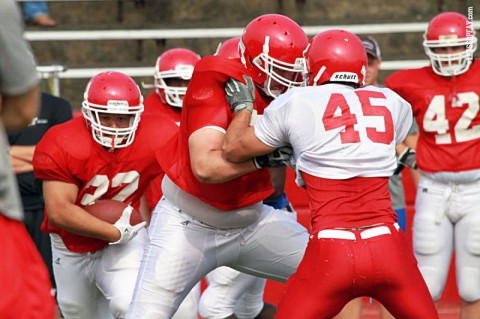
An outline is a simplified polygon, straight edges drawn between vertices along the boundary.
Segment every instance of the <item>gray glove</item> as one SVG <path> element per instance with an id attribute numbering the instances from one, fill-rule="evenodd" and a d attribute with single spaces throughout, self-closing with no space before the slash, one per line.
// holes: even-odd
<path id="1" fill-rule="evenodd" d="M 146 226 L 146 222 L 142 222 L 134 226 L 130 225 L 130 217 L 132 213 L 133 209 L 130 205 L 124 209 L 121 216 L 113 226 L 119 230 L 121 235 L 119 240 L 115 242 L 111 242 L 108 244 L 112 245 L 119 244 L 123 244 L 131 240 L 138 232 L 138 231 Z"/>
<path id="2" fill-rule="evenodd" d="M 285 161 L 288 161 L 293 153 L 293 149 L 289 146 L 285 146 L 276 150 L 269 154 L 257 156 L 253 157 L 253 161 L 257 169 L 268 167 L 276 167 L 285 165 Z"/>
<path id="3" fill-rule="evenodd" d="M 398 175 L 403 169 L 404 167 L 408 167 L 413 169 L 417 169 L 416 160 L 416 154 L 415 150 L 410 148 L 406 148 L 399 156 L 397 161 L 397 165 L 398 165 L 395 171 L 394 170 L 394 175 Z"/>
<path id="4" fill-rule="evenodd" d="M 253 81 L 248 75 L 242 75 L 245 80 L 246 84 L 243 83 L 235 79 L 230 78 L 225 84 L 226 99 L 230 106 L 232 110 L 235 114 L 241 110 L 246 109 L 252 112 L 253 110 L 253 105 L 255 98 L 255 89 Z"/>

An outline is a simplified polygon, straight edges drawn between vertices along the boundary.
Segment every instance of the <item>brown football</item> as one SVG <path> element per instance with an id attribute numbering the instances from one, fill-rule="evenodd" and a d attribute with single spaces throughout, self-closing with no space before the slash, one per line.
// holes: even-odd
<path id="1" fill-rule="evenodd" d="M 96 217 L 109 223 L 114 224 L 120 217 L 124 209 L 128 206 L 126 203 L 114 200 L 106 199 L 101 199 L 96 201 L 92 204 L 83 207 L 87 212 Z M 136 225 L 142 221 L 140 214 L 137 210 L 133 209 L 130 219 L 131 225 Z"/>

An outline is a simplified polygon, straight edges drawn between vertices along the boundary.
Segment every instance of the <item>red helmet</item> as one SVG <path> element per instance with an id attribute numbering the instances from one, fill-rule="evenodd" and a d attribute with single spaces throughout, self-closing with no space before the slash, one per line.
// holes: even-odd
<path id="1" fill-rule="evenodd" d="M 477 39 L 474 31 L 472 22 L 467 19 L 464 15 L 454 12 L 447 12 L 436 15 L 431 21 L 424 35 L 424 40 L 423 45 L 426 53 L 430 59 L 435 73 L 444 76 L 449 76 L 462 74 L 468 70 L 473 59 L 473 54 L 477 47 Z M 455 47 L 459 47 L 460 45 L 466 48 L 460 52 L 448 53 L 435 53 L 434 48 Z"/>
<path id="2" fill-rule="evenodd" d="M 235 38 L 231 38 L 220 44 L 216 51 L 215 55 L 230 58 L 240 58 L 240 54 L 239 47 L 240 37 L 233 37 Z"/>
<path id="3" fill-rule="evenodd" d="M 105 147 L 110 149 L 126 147 L 132 143 L 140 120 L 140 116 L 143 110 L 143 98 L 139 88 L 133 79 L 124 73 L 111 71 L 96 74 L 87 84 L 84 94 L 84 100 L 82 104 L 82 112 L 85 119 L 95 141 Z M 100 121 L 100 115 L 104 113 L 113 114 L 122 114 L 130 116 L 130 125 L 126 128 L 115 128 L 102 125 Z"/>
<path id="4" fill-rule="evenodd" d="M 200 56 L 191 50 L 182 48 L 175 48 L 166 51 L 157 58 L 154 75 L 156 92 L 163 101 L 174 107 L 182 107 L 183 99 L 186 92 L 187 88 L 182 86 L 176 86 L 168 85 L 165 80 L 175 78 L 188 81 L 190 80 L 196 63 L 200 60 Z"/>
<path id="5" fill-rule="evenodd" d="M 366 72 L 367 60 L 367 55 L 362 42 L 355 34 L 345 30 L 328 30 L 318 34 L 310 40 L 310 45 L 305 54 L 309 85 L 320 85 L 326 82 L 348 82 L 357 84 L 359 86 L 363 86 Z"/>
<path id="6" fill-rule="evenodd" d="M 282 93 L 291 86 L 300 86 L 304 84 L 303 74 L 304 70 L 304 65 L 303 52 L 306 48 L 308 44 L 308 39 L 304 31 L 296 22 L 285 16 L 276 14 L 267 14 L 256 18 L 249 23 L 244 30 L 239 44 L 241 60 L 245 67 L 249 70 L 254 82 L 258 84 L 265 93 L 270 96 L 275 97 Z"/>

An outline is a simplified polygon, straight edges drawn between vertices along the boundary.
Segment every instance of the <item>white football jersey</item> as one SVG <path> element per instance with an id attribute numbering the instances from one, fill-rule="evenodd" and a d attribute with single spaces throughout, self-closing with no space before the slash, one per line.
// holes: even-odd
<path id="1" fill-rule="evenodd" d="M 412 124 L 412 112 L 410 104 L 390 89 L 370 86 L 359 89 L 340 84 L 327 84 L 322 86 L 294 88 L 275 99 L 266 109 L 263 116 L 254 126 L 256 136 L 267 145 L 277 148 L 288 144 L 293 146 L 297 172 L 302 171 L 315 176 L 331 179 L 346 179 L 354 177 L 372 177 L 391 176 L 396 167 L 395 146 L 404 140 Z"/>

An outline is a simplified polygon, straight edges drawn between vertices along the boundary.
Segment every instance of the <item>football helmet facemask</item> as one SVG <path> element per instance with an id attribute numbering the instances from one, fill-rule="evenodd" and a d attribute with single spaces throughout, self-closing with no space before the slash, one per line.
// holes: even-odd
<path id="1" fill-rule="evenodd" d="M 309 85 L 313 86 L 320 85 L 327 82 L 345 82 L 357 84 L 359 87 L 363 86 L 366 73 L 367 59 L 366 51 L 360 38 L 348 31 L 344 30 L 328 30 L 320 33 L 311 39 L 309 47 L 305 52 L 305 56 L 307 68 L 307 74 Z"/>
<path id="2" fill-rule="evenodd" d="M 175 79 L 189 81 L 192 76 L 195 64 L 200 60 L 200 56 L 191 50 L 182 48 L 175 48 L 166 51 L 157 58 L 154 76 L 155 81 L 154 84 L 157 93 L 163 102 L 168 104 L 173 107 L 181 108 L 187 88 L 186 86 L 179 86 L 169 85 L 169 80 Z"/>
<path id="3" fill-rule="evenodd" d="M 120 72 L 109 71 L 96 74 L 87 84 L 84 94 L 84 100 L 82 104 L 82 113 L 85 119 L 95 141 L 112 151 L 117 148 L 121 148 L 126 147 L 133 143 L 136 130 L 140 121 L 140 116 L 143 111 L 143 98 L 139 88 L 133 79 L 127 75 Z M 105 114 L 124 115 L 129 115 L 129 126 L 125 128 L 112 127 L 106 126 L 101 123 L 101 116 Z"/>
<path id="4" fill-rule="evenodd" d="M 443 76 L 455 76 L 465 73 L 469 68 L 473 59 L 473 54 L 477 47 L 477 39 L 473 27 L 472 21 L 469 21 L 464 15 L 454 12 L 446 12 L 436 15 L 430 22 L 424 36 L 423 46 L 426 54 L 430 59 L 433 71 L 437 74 Z M 436 53 L 435 48 L 445 48 L 447 47 L 464 47 L 466 50 L 450 53 Z"/>
<path id="5" fill-rule="evenodd" d="M 249 23 L 244 30 L 239 43 L 240 52 L 242 64 L 248 69 L 253 80 L 265 94 L 272 97 L 276 97 L 291 87 L 304 85 L 304 81 L 303 74 L 305 70 L 305 63 L 303 57 L 303 52 L 308 44 L 308 39 L 304 31 L 296 22 L 285 16 L 277 14 L 267 14 L 256 18 Z"/>

